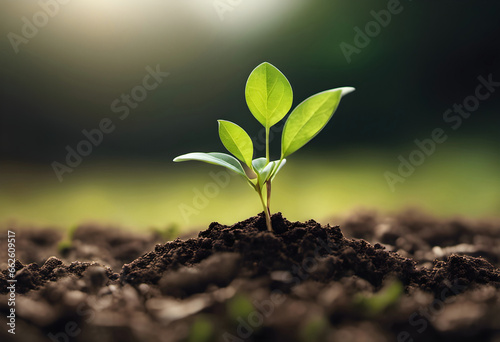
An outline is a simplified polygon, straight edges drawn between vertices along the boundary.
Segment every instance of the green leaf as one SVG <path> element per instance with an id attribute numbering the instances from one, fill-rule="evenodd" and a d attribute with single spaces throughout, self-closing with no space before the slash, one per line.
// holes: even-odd
<path id="1" fill-rule="evenodd" d="M 281 166 L 279 160 L 273 161 L 267 163 L 266 158 L 261 158 L 253 159 L 252 164 L 253 169 L 258 177 L 258 183 L 261 189 L 266 181 L 272 178 L 286 162 L 286 160 L 281 161 Z"/>
<path id="2" fill-rule="evenodd" d="M 285 124 L 282 135 L 282 154 L 281 158 L 285 158 L 302 147 L 313 138 L 324 128 L 331 118 L 338 106 L 342 96 L 355 90 L 351 87 L 343 87 L 329 90 L 316 94 L 308 98 L 301 103 L 292 111 Z"/>
<path id="3" fill-rule="evenodd" d="M 211 164 L 222 166 L 233 171 L 242 176 L 247 180 L 248 178 L 242 166 L 238 160 L 232 156 L 224 153 L 219 153 L 215 152 L 209 153 L 197 152 L 182 155 L 174 158 L 173 162 L 194 161 L 200 161 L 205 162 Z"/>
<path id="4" fill-rule="evenodd" d="M 280 162 L 275 165 L 275 168 L 274 168 L 270 178 L 271 180 L 272 181 L 273 181 L 277 174 L 286 163 L 286 159 L 282 159 Z"/>
<path id="5" fill-rule="evenodd" d="M 272 172 L 276 166 L 279 161 L 272 161 L 263 169 L 259 175 L 259 185 L 262 190 L 264 184 L 270 177 Z"/>
<path id="6" fill-rule="evenodd" d="M 279 122 L 285 116 L 292 106 L 293 98 L 293 93 L 290 84 L 285 76 L 275 67 L 269 63 L 265 62 L 255 68 L 251 73 L 246 83 L 245 94 L 247 104 L 251 112 L 254 116 L 264 127 L 269 128 Z"/>
<path id="7" fill-rule="evenodd" d="M 257 158 L 252 161 L 252 167 L 253 171 L 257 174 L 257 184 L 259 184 L 259 188 L 262 189 L 263 185 L 265 182 L 265 178 L 264 171 L 269 164 L 267 163 L 267 159 L 264 157 L 260 157 L 262 158 Z"/>
<path id="8" fill-rule="evenodd" d="M 250 167 L 252 162 L 253 152 L 253 144 L 251 139 L 249 135 L 239 126 L 229 121 L 223 120 L 218 120 L 219 126 L 219 135 L 222 142 L 228 151 L 232 153 L 236 157 Z"/>
<path id="9" fill-rule="evenodd" d="M 252 161 L 252 168 L 257 174 L 261 172 L 264 169 L 267 164 L 267 159 L 264 157 L 260 157 L 262 158 L 257 158 Z"/>

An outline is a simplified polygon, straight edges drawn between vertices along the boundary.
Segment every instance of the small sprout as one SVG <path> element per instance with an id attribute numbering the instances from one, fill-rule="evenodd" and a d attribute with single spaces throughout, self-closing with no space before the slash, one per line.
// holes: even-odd
<path id="1" fill-rule="evenodd" d="M 67 239 L 63 239 L 65 240 L 62 240 L 58 243 L 57 248 L 60 254 L 64 256 L 67 256 L 69 252 L 72 248 L 72 241 Z"/>
<path id="2" fill-rule="evenodd" d="M 246 295 L 237 293 L 234 297 L 229 299 L 226 303 L 226 311 L 229 319 L 235 323 L 238 323 L 238 318 L 244 318 L 248 317 L 251 313 L 255 311 L 255 309 L 251 301 Z"/>
<path id="3" fill-rule="evenodd" d="M 241 339 L 247 340 L 253 333 L 259 334 L 263 324 L 253 324 L 252 318 L 258 311 L 252 303 L 251 298 L 247 294 L 237 293 L 226 302 L 226 314 L 229 321 L 239 335 L 241 331 L 245 331 L 244 335 L 240 335 Z"/>
<path id="4" fill-rule="evenodd" d="M 326 339 L 326 334 L 329 327 L 329 323 L 325 317 L 317 315 L 308 319 L 305 324 L 301 327 L 300 332 L 300 340 L 305 342 L 309 342 L 322 341 Z"/>
<path id="5" fill-rule="evenodd" d="M 398 301 L 404 292 L 404 288 L 402 284 L 399 280 L 393 280 L 385 285 L 380 291 L 372 295 L 368 295 L 358 294 L 354 299 L 355 304 L 362 310 L 364 311 L 367 316 L 375 316 L 392 306 Z"/>
<path id="6" fill-rule="evenodd" d="M 59 252 L 61 255 L 66 256 L 73 247 L 73 243 L 74 235 L 78 227 L 78 225 L 73 225 L 68 229 L 66 233 L 66 237 L 58 243 L 57 247 Z"/>
<path id="7" fill-rule="evenodd" d="M 208 342 L 213 340 L 214 331 L 214 327 L 212 322 L 208 316 L 204 315 L 200 315 L 196 317 L 196 318 L 192 325 L 191 324 L 189 335 L 187 341 L 190 342 Z"/>
<path id="8" fill-rule="evenodd" d="M 252 115 L 264 126 L 266 134 L 266 156 L 254 159 L 254 153 L 252 140 L 245 130 L 236 124 L 225 120 L 218 120 L 219 126 L 219 136 L 224 146 L 232 155 L 217 152 L 207 153 L 198 152 L 185 154 L 175 158 L 173 162 L 195 160 L 225 167 L 235 172 L 244 178 L 259 196 L 264 210 L 268 230 L 272 231 L 270 215 L 271 185 L 277 174 L 286 163 L 286 157 L 297 151 L 318 134 L 326 126 L 340 103 L 341 97 L 355 90 L 351 87 L 345 87 L 332 89 L 318 93 L 308 98 L 301 103 L 291 112 L 283 128 L 281 146 L 281 156 L 279 160 L 270 161 L 269 144 L 269 138 L 270 128 L 284 118 L 292 106 L 293 98 L 292 88 L 286 77 L 275 67 L 269 63 L 265 62 L 255 68 L 251 73 L 246 83 L 245 94 L 246 101 Z M 249 177 L 245 171 L 243 164 L 256 174 L 255 178 Z"/>
<path id="9" fill-rule="evenodd" d="M 156 227 L 152 228 L 152 232 L 163 240 L 167 241 L 171 241 L 178 237 L 179 236 L 181 231 L 179 226 L 175 224 L 170 224 L 164 228 L 160 228 Z"/>

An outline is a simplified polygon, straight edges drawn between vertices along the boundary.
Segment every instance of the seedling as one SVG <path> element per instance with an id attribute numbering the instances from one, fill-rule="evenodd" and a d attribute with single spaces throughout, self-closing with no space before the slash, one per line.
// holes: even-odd
<path id="1" fill-rule="evenodd" d="M 265 215 L 268 230 L 272 231 L 270 215 L 271 189 L 272 182 L 281 168 L 285 165 L 287 157 L 298 150 L 318 134 L 327 124 L 337 108 L 342 97 L 356 89 L 349 87 L 344 87 L 327 90 L 311 96 L 298 105 L 290 114 L 283 128 L 281 146 L 281 156 L 279 160 L 270 161 L 269 138 L 270 128 L 282 120 L 291 108 L 293 99 L 292 89 L 288 80 L 278 69 L 269 63 L 265 62 L 255 68 L 251 73 L 246 83 L 245 94 L 247 104 L 254 117 L 264 126 L 266 134 L 266 156 L 254 159 L 253 143 L 249 135 L 237 124 L 224 120 L 218 120 L 219 134 L 221 141 L 228 151 L 235 156 L 216 152 L 206 153 L 198 152 L 185 154 L 175 158 L 174 162 L 194 160 L 222 166 L 241 175 L 259 195 Z M 243 165 L 253 172 L 246 172 Z"/>
<path id="2" fill-rule="evenodd" d="M 78 225 L 73 225 L 67 230 L 65 238 L 59 242 L 57 247 L 60 254 L 63 255 L 67 255 L 69 252 L 73 247 L 73 242 L 75 233 L 78 227 Z"/>
<path id="3" fill-rule="evenodd" d="M 404 292 L 404 287 L 399 280 L 395 279 L 390 281 L 380 290 L 377 293 L 370 295 L 359 293 L 354 297 L 354 303 L 368 316 L 376 316 L 378 315 L 388 308 L 396 304 L 399 300 Z"/>

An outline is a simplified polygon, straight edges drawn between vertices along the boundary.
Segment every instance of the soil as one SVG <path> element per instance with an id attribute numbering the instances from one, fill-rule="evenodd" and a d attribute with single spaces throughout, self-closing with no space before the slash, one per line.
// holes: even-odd
<path id="1" fill-rule="evenodd" d="M 55 229 L 18 229 L 16 239 L 16 335 L 8 333 L 7 318 L 10 308 L 8 304 L 6 248 L 0 251 L 0 327 L 1 341 L 318 341 L 500 341 L 500 220 L 437 219 L 415 211 L 408 211 L 394 216 L 381 216 L 374 212 L 357 213 L 341 222 L 341 226 L 323 226 L 313 220 L 305 222 L 289 222 L 279 213 L 272 216 L 274 233 L 268 232 L 262 214 L 230 226 L 213 223 L 196 236 L 180 238 L 164 243 L 159 233 L 132 233 L 96 226 L 80 226 L 75 230 L 71 248 L 59 252 L 57 246 L 63 235 Z M 1 246 L 6 246 L 6 234 L 2 234 Z"/>

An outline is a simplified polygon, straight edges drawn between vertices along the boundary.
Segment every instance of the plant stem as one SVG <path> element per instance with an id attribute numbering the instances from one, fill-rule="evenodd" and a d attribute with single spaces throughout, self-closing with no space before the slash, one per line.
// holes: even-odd
<path id="1" fill-rule="evenodd" d="M 266 160 L 268 164 L 270 161 L 269 144 L 269 138 L 270 128 L 268 127 L 266 127 Z"/>
<path id="2" fill-rule="evenodd" d="M 259 191 L 259 197 L 260 197 L 263 208 L 265 214 L 266 222 L 267 229 L 271 232 L 273 232 L 272 226 L 271 224 L 270 213 L 268 205 L 266 205 L 264 198 L 262 195 L 262 191 Z"/>
<path id="3" fill-rule="evenodd" d="M 266 189 L 266 200 L 268 201 L 264 201 L 264 197 L 262 195 L 262 190 L 264 189 L 259 189 L 259 196 L 260 196 L 264 211 L 266 219 L 266 223 L 268 230 L 272 232 L 273 231 L 271 222 L 270 213 L 270 207 L 271 185 L 271 181 L 269 180 L 265 183 Z M 266 127 L 266 160 L 268 165 L 270 161 L 269 143 L 269 139 L 270 127 Z"/>
<path id="4" fill-rule="evenodd" d="M 269 179 L 266 183 L 267 195 L 267 210 L 270 217 L 270 209 L 271 191 L 271 182 Z"/>

